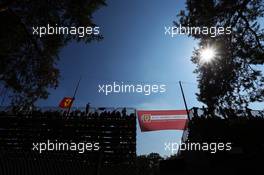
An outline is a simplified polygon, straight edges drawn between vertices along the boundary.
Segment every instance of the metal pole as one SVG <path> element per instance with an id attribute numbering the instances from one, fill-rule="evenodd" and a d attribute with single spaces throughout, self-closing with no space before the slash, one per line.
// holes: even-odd
<path id="1" fill-rule="evenodd" d="M 184 93 L 181 82 L 180 80 L 179 83 L 182 95 L 185 107 L 187 113 L 188 121 L 190 120 L 189 112 L 186 101 Z M 184 133 L 188 131 L 188 129 L 186 130 L 184 130 L 183 133 L 181 140 L 181 142 L 184 142 L 186 140 L 183 140 Z M 179 156 L 181 152 L 180 153 L 180 148 L 177 153 Z"/>
<path id="2" fill-rule="evenodd" d="M 71 105 L 69 107 L 67 112 L 67 116 L 68 116 L 72 106 L 73 102 L 74 102 L 77 91 L 78 90 L 81 79 L 81 77 L 80 77 L 75 89 L 72 99 Z"/>
<path id="3" fill-rule="evenodd" d="M 189 121 L 190 119 L 189 112 L 186 101 L 184 93 L 181 82 L 180 80 L 179 83 L 182 95 L 185 107 L 185 108 L 187 112 L 187 115 Z"/>

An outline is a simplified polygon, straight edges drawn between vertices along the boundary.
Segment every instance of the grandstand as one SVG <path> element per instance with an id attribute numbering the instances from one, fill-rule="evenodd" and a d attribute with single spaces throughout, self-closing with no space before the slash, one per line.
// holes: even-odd
<path id="1" fill-rule="evenodd" d="M 0 175 L 1 170 L 5 172 L 10 171 L 20 171 L 20 164 L 23 171 L 28 172 L 29 168 L 31 172 L 37 172 L 37 169 L 44 169 L 48 175 L 57 168 L 62 167 L 68 171 L 77 167 L 81 168 L 84 173 L 91 170 L 95 171 L 102 166 L 120 166 L 125 165 L 134 166 L 136 155 L 136 121 L 135 110 L 130 108 L 89 108 L 88 111 L 84 108 L 74 108 L 66 117 L 66 112 L 55 108 L 42 108 L 42 110 L 22 111 L 18 113 L 14 113 L 8 110 L 0 111 Z M 78 143 L 82 142 L 99 143 L 100 149 L 96 151 L 95 150 L 79 153 L 76 151 L 45 151 L 41 153 L 32 150 L 32 143 L 46 142 L 48 140 L 55 142 L 71 142 Z M 50 170 L 46 170 L 46 167 L 51 167 Z M 14 169 L 14 164 L 18 165 Z"/>

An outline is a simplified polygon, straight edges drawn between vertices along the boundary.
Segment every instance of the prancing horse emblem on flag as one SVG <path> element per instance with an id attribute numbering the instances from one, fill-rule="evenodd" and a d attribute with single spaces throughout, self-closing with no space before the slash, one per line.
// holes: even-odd
<path id="1" fill-rule="evenodd" d="M 142 121 L 145 122 L 150 122 L 151 120 L 151 114 L 144 114 L 142 117 Z"/>
<path id="2" fill-rule="evenodd" d="M 72 101 L 72 99 L 66 99 L 64 103 L 64 106 L 69 106 Z"/>

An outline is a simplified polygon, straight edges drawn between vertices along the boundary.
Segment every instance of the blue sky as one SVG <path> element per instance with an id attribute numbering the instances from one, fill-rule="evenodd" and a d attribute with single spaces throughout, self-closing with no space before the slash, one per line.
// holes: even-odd
<path id="1" fill-rule="evenodd" d="M 195 92 L 197 92 L 196 75 L 192 73 L 195 67 L 190 60 L 194 48 L 198 43 L 192 39 L 185 36 L 179 36 L 172 38 L 165 34 L 164 26 L 172 26 L 172 23 L 180 9 L 184 9 L 184 1 L 167 0 L 165 4 L 162 0 L 149 1 L 128 1 L 116 0 L 107 2 L 108 6 L 101 8 L 94 16 L 95 23 L 100 27 L 100 31 L 104 38 L 101 42 L 93 42 L 89 44 L 79 43 L 72 43 L 61 50 L 58 65 L 61 71 L 60 85 L 56 90 L 52 90 L 48 100 L 38 102 L 40 106 L 57 106 L 60 100 L 65 96 L 71 96 L 76 85 L 78 78 L 82 76 L 80 87 L 76 97 L 75 106 L 84 106 L 89 101 L 93 107 L 133 107 L 137 109 L 184 109 L 184 106 L 178 83 L 179 80 L 184 81 L 183 85 L 187 101 L 189 107 L 198 106 L 202 106 L 196 99 Z M 164 142 L 179 142 L 182 132 L 180 131 L 161 131 L 141 133 L 138 125 L 137 134 L 137 154 L 147 154 L 153 152 L 157 152 L 164 156 L 170 154 L 164 151 Z M 98 84 L 112 83 L 114 81 L 137 84 L 140 83 L 146 83 L 153 84 L 157 82 L 168 85 L 166 93 L 147 96 L 140 94 L 113 94 L 108 96 L 98 93 Z"/>

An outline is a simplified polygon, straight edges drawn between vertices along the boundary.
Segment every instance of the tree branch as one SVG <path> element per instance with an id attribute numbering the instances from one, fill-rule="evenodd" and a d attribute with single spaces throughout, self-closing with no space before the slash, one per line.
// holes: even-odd
<path id="1" fill-rule="evenodd" d="M 240 12 L 239 11 L 239 16 L 243 19 L 246 24 L 246 29 L 247 29 L 252 33 L 256 40 L 258 48 L 259 47 L 263 52 L 264 50 L 264 49 L 260 42 L 259 37 L 255 31 L 251 28 L 249 23 L 246 17 Z"/>

